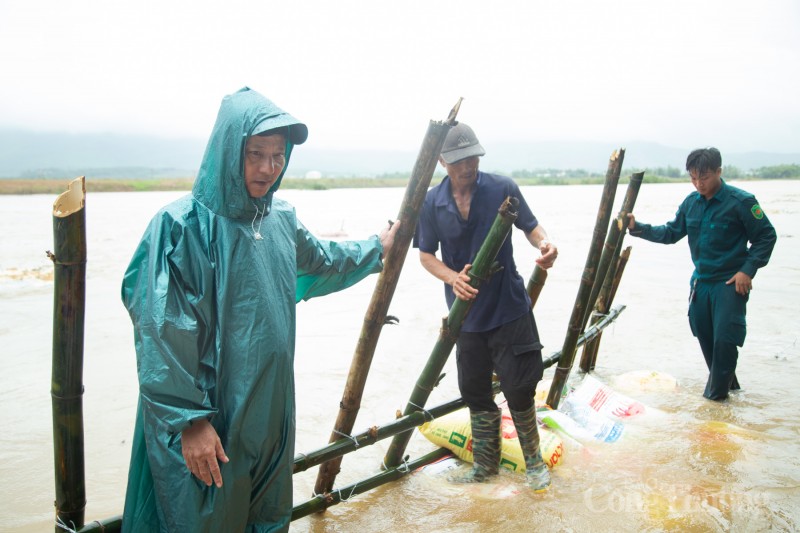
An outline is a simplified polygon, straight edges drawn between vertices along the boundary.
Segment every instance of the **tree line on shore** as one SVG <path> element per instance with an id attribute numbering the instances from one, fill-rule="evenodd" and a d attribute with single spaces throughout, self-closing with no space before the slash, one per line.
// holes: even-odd
<path id="1" fill-rule="evenodd" d="M 317 190 L 346 188 L 404 187 L 409 177 L 408 173 L 398 172 L 373 176 L 351 177 L 328 177 L 310 178 L 285 176 L 281 188 Z M 86 182 L 87 191 L 100 192 L 168 191 L 191 190 L 194 177 L 142 178 L 136 177 L 116 178 L 93 177 L 89 170 Z M 602 183 L 605 174 L 581 169 L 538 169 L 513 171 L 509 175 L 521 185 L 561 185 Z M 0 179 L 0 194 L 59 194 L 65 190 L 67 181 L 77 176 L 64 174 L 50 177 Z M 730 180 L 800 179 L 800 164 L 784 164 L 743 171 L 735 166 L 723 166 L 723 177 Z M 649 169 L 628 169 L 626 175 L 641 171 L 645 172 L 645 179 L 650 183 L 688 181 L 687 173 L 676 167 L 668 166 Z M 438 170 L 433 180 L 437 182 L 445 176 Z M 627 182 L 624 177 L 620 183 Z"/>

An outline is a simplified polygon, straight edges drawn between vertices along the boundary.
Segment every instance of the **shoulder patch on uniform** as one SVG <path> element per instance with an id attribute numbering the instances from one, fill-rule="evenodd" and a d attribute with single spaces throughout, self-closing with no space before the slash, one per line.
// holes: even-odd
<path id="1" fill-rule="evenodd" d="M 755 218 L 760 220 L 764 217 L 764 213 L 763 211 L 758 204 L 754 204 L 751 209 L 751 212 L 754 217 Z"/>

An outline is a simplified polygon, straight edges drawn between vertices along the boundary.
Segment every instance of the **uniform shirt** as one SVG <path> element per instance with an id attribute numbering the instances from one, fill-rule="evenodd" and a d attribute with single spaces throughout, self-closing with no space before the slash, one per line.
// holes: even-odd
<path id="1" fill-rule="evenodd" d="M 518 186 L 510 178 L 478 171 L 477 187 L 472 196 L 468 220 L 464 220 L 459 212 L 451 191 L 450 178 L 446 176 L 440 184 L 428 191 L 422 208 L 414 244 L 423 252 L 435 254 L 441 244 L 441 256 L 443 263 L 456 272 L 460 272 L 464 266 L 473 262 L 497 215 L 500 207 L 507 197 L 512 196 L 519 200 L 518 215 L 514 225 L 527 234 L 537 226 L 538 222 L 522 196 Z M 462 331 L 471 332 L 487 331 L 517 319 L 529 311 L 530 303 L 523 280 L 517 271 L 513 256 L 512 242 L 509 236 L 501 247 L 496 259 L 503 268 L 491 276 L 490 280 L 479 287 L 479 293 L 462 326 Z M 452 306 L 455 298 L 451 285 L 445 284 L 445 295 L 448 307 Z"/>
<path id="2" fill-rule="evenodd" d="M 692 278 L 704 281 L 726 281 L 740 271 L 751 277 L 755 276 L 757 269 L 767 264 L 776 241 L 776 231 L 758 204 L 754 195 L 735 187 L 728 185 L 722 179 L 722 186 L 709 201 L 695 191 L 688 196 L 679 207 L 674 220 L 662 226 L 654 226 L 637 222 L 631 234 L 653 242 L 668 244 L 675 243 L 687 235 L 692 259 L 695 269 Z"/>

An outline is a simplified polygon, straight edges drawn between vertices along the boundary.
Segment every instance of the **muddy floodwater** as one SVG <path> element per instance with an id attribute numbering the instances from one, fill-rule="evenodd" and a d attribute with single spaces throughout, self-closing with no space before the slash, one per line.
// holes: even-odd
<path id="1" fill-rule="evenodd" d="M 524 490 L 521 475 L 506 471 L 490 486 L 453 486 L 439 476 L 420 471 L 291 524 L 295 532 L 704 531 L 795 531 L 800 529 L 800 366 L 800 181 L 731 182 L 754 193 L 777 229 L 779 239 L 770 264 L 756 275 L 748 307 L 748 334 L 736 371 L 743 389 L 724 403 L 709 402 L 701 396 L 708 370 L 686 320 L 688 281 L 692 269 L 686 240 L 668 247 L 626 237 L 633 250 L 614 303 L 627 308 L 604 333 L 594 376 L 614 390 L 643 404 L 644 412 L 624 420 L 625 430 L 618 442 L 577 445 L 565 439 L 562 463 L 554 469 L 552 489 L 540 496 Z M 0 196 L 3 229 L 0 233 L 0 415 L 0 531 L 53 531 L 54 482 L 50 386 L 53 294 L 52 268 L 44 252 L 52 247 L 52 195 Z M 86 199 L 88 254 L 84 380 L 87 522 L 117 515 L 122 511 L 138 387 L 130 321 L 118 297 L 121 277 L 147 222 L 159 207 L 184 193 L 92 193 Z M 321 448 L 329 439 L 364 316 L 377 275 L 348 290 L 298 305 L 296 369 L 297 393 L 297 453 Z M 390 310 L 400 324 L 383 327 L 354 431 L 389 422 L 403 409 L 436 340 L 445 308 L 441 284 L 421 269 L 415 249 L 409 252 Z M 589 246 L 602 189 L 600 185 L 523 187 L 523 194 L 561 252 L 534 310 L 547 356 L 562 347 Z M 295 205 L 300 218 L 317 236 L 341 239 L 367 237 L 396 215 L 404 192 L 401 188 L 317 191 L 284 191 L 278 194 Z M 668 222 L 692 184 L 648 184 L 645 178 L 635 212 L 638 220 L 654 223 Z M 390 440 L 385 440 L 344 457 L 336 486 L 347 486 L 378 472 Z M 427 403 L 435 406 L 458 397 L 453 356 L 445 366 L 446 375 Z M 513 235 L 519 272 L 527 279 L 536 255 L 518 230 Z M 311 498 L 317 468 L 294 476 L 296 504 Z M 416 430 L 407 449 L 413 459 L 436 448 Z M 643 383 L 638 377 L 656 372 L 661 381 Z M 626 187 L 620 186 L 614 211 L 618 210 Z"/>

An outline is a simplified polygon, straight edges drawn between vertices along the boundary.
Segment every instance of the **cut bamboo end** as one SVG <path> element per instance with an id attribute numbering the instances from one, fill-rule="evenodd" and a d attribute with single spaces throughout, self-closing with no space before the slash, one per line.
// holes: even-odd
<path id="1" fill-rule="evenodd" d="M 68 190 L 59 195 L 55 201 L 53 207 L 53 217 L 64 218 L 84 208 L 85 206 L 85 176 L 81 176 L 69 182 Z"/>
<path id="2" fill-rule="evenodd" d="M 463 100 L 463 97 L 459 97 L 459 99 L 451 110 L 445 123 L 449 125 L 455 125 L 457 115 L 460 109 L 461 104 Z"/>

